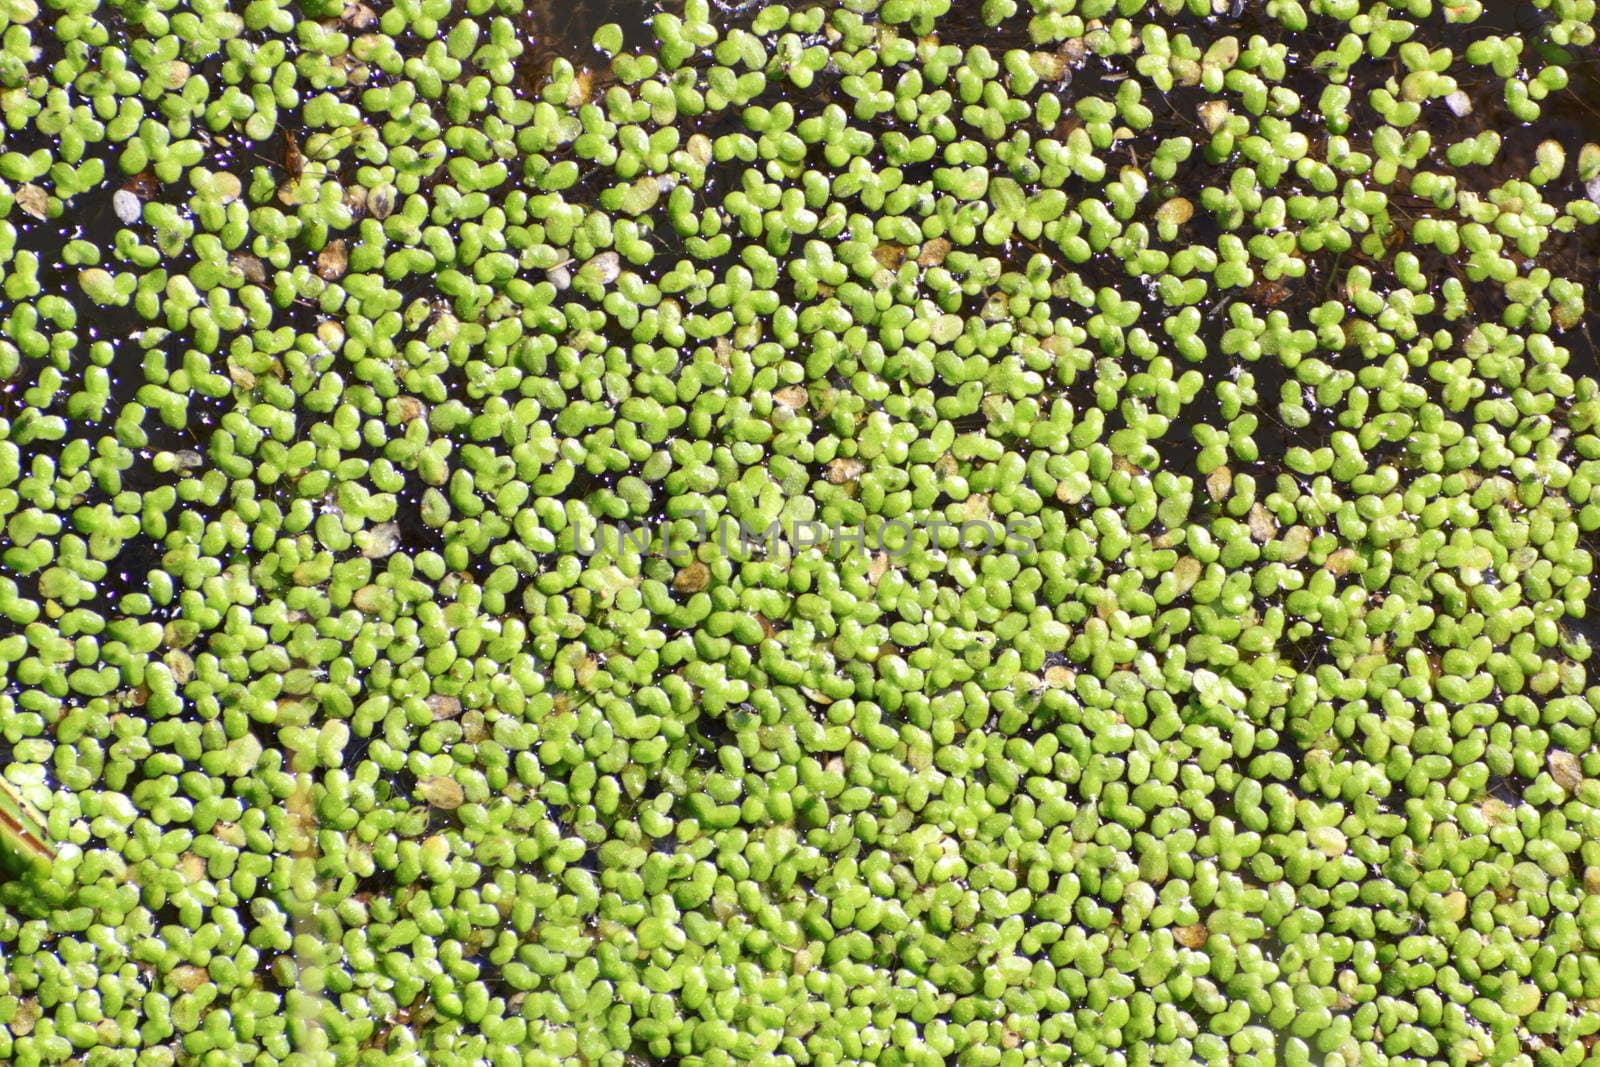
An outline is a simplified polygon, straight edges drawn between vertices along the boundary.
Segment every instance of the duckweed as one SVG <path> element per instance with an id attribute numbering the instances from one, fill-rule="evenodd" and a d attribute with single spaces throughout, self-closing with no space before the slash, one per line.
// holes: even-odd
<path id="1" fill-rule="evenodd" d="M 0 6 L 0 855 L 0 1059 L 21 1064 L 1129 1064 L 1581 1064 L 1600 1035 L 1600 688 L 1589 679 L 1600 493 L 1600 376 L 1588 303 L 1600 257 L 1600 136 L 1593 2 L 1104 0 L 619 0 L 216 4 L 13 1 Z"/>

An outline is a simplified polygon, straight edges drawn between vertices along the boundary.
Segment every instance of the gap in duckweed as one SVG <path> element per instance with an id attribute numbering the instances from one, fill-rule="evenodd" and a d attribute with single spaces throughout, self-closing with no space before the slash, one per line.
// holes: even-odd
<path id="1" fill-rule="evenodd" d="M 682 13 L 683 0 L 540 0 L 521 13 L 519 29 L 526 49 L 521 62 L 525 82 L 535 89 L 547 77 L 551 61 L 562 57 L 601 82 L 609 77 L 605 56 L 595 47 L 595 34 L 607 25 L 616 25 L 621 31 L 621 46 L 624 51 L 634 53 L 647 51 L 654 43 L 651 19 L 660 12 Z"/>

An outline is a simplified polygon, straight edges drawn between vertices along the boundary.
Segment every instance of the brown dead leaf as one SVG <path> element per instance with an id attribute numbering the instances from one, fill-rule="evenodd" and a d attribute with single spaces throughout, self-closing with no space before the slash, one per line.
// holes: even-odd
<path id="1" fill-rule="evenodd" d="M 181 686 L 186 684 L 193 678 L 195 671 L 194 661 L 186 651 L 175 649 L 168 652 L 163 659 L 175 682 Z"/>
<path id="2" fill-rule="evenodd" d="M 325 281 L 336 281 L 343 277 L 348 267 L 348 255 L 346 243 L 343 239 L 336 239 L 328 244 L 317 256 L 317 274 Z"/>
<path id="3" fill-rule="evenodd" d="M 938 237 L 922 243 L 917 260 L 918 265 L 927 268 L 941 265 L 953 247 L 949 239 Z"/>
<path id="4" fill-rule="evenodd" d="M 160 185 L 153 172 L 148 169 L 132 176 L 121 186 L 122 190 L 127 191 L 143 200 L 153 199 Z"/>
<path id="5" fill-rule="evenodd" d="M 990 502 L 990 494 L 980 493 L 974 493 L 961 506 L 961 513 L 965 520 L 972 521 L 985 521 L 993 518 L 993 511 Z M 997 543 L 1002 543 L 1004 539 L 1004 532 L 1002 528 L 997 534 Z"/>
<path id="6" fill-rule="evenodd" d="M 1197 106 L 1197 111 L 1201 122 L 1207 133 L 1215 133 L 1227 119 L 1232 112 L 1226 100 L 1214 99 L 1202 103 Z"/>
<path id="7" fill-rule="evenodd" d="M 619 254 L 614 251 L 605 251 L 594 256 L 585 262 L 580 271 L 584 276 L 601 285 L 608 286 L 615 282 L 621 272 L 621 262 Z"/>
<path id="8" fill-rule="evenodd" d="M 596 82 L 595 72 L 584 66 L 577 71 L 572 83 L 566 102 L 567 106 L 572 109 L 577 109 L 593 99 Z"/>
<path id="9" fill-rule="evenodd" d="M 1356 561 L 1357 555 L 1353 549 L 1346 547 L 1336 550 L 1328 556 L 1324 564 L 1324 568 L 1335 576 L 1342 576 L 1348 573 Z"/>
<path id="10" fill-rule="evenodd" d="M 369 584 L 356 589 L 352 596 L 352 604 L 360 611 L 365 614 L 376 614 L 382 611 L 385 601 L 383 587 L 373 584 Z"/>
<path id="11" fill-rule="evenodd" d="M 365 4 L 357 2 L 346 4 L 341 15 L 341 22 L 347 27 L 353 30 L 361 31 L 369 28 L 377 23 L 378 17 L 372 8 Z"/>
<path id="12" fill-rule="evenodd" d="M 1054 53 L 1034 53 L 1030 60 L 1033 74 L 1043 81 L 1063 82 L 1070 83 L 1071 71 L 1068 59 L 1059 52 Z"/>
<path id="13" fill-rule="evenodd" d="M 1191 220 L 1194 214 L 1194 207 L 1191 200 L 1181 197 L 1174 197 L 1164 202 L 1156 211 L 1156 217 L 1160 222 L 1169 223 L 1175 226 L 1181 226 Z"/>
<path id="14" fill-rule="evenodd" d="M 1572 753 L 1563 749 L 1552 749 L 1547 756 L 1547 765 L 1553 779 L 1568 793 L 1576 794 L 1586 779 L 1579 758 Z"/>
<path id="15" fill-rule="evenodd" d="M 464 792 L 460 784 L 452 777 L 445 775 L 427 775 L 419 778 L 417 782 L 417 791 L 430 806 L 444 810 L 455 810 L 465 802 Z"/>
<path id="16" fill-rule="evenodd" d="M 393 186 L 385 184 L 375 187 L 366 193 L 366 208 L 373 218 L 379 220 L 387 219 L 393 212 L 395 205 L 395 190 Z"/>
<path id="17" fill-rule="evenodd" d="M 1276 517 L 1259 502 L 1252 505 L 1248 518 L 1248 524 L 1252 537 L 1259 543 L 1266 543 L 1276 534 L 1278 527 Z"/>
<path id="18" fill-rule="evenodd" d="M 298 178 L 304 170 L 304 157 L 297 137 L 292 130 L 285 129 L 282 134 L 283 138 L 283 163 L 286 173 L 292 178 Z"/>
<path id="19" fill-rule="evenodd" d="M 1312 539 L 1312 532 L 1308 527 L 1301 525 L 1291 526 L 1282 541 L 1283 547 L 1282 560 L 1287 563 L 1294 563 L 1304 558 L 1308 552 Z"/>
<path id="20" fill-rule="evenodd" d="M 710 582 L 711 574 L 706 564 L 697 560 L 688 564 L 677 572 L 672 583 L 674 590 L 681 594 L 693 594 L 704 590 Z"/>
<path id="21" fill-rule="evenodd" d="M 177 866 L 179 873 L 183 875 L 185 881 L 192 884 L 201 881 L 205 876 L 208 865 L 206 859 L 194 852 L 188 851 L 181 855 Z"/>
<path id="22" fill-rule="evenodd" d="M 1179 592 L 1186 592 L 1198 582 L 1204 567 L 1196 557 L 1186 555 L 1178 559 L 1172 571 Z"/>
<path id="23" fill-rule="evenodd" d="M 458 697 L 453 695 L 440 693 L 431 695 L 425 700 L 432 716 L 435 721 L 453 719 L 462 714 L 462 703 Z"/>
<path id="24" fill-rule="evenodd" d="M 843 485 L 856 481 L 865 470 L 865 465 L 859 460 L 854 458 L 838 457 L 828 463 L 825 477 L 828 482 L 835 485 Z"/>
<path id="25" fill-rule="evenodd" d="M 36 999 L 32 997 L 25 997 L 20 1000 L 13 1012 L 9 1027 L 13 1035 L 21 1038 L 31 1034 L 41 1014 L 41 1010 Z"/>
<path id="26" fill-rule="evenodd" d="M 230 257 L 232 265 L 239 269 L 248 283 L 259 285 L 264 284 L 268 278 L 263 260 L 252 254 L 237 252 Z"/>
<path id="27" fill-rule="evenodd" d="M 191 964 L 182 964 L 172 970 L 171 977 L 175 986 L 184 993 L 192 993 L 201 986 L 207 984 L 210 980 L 209 972 L 204 968 Z"/>
<path id="28" fill-rule="evenodd" d="M 1076 504 L 1087 495 L 1087 491 L 1072 482 L 1064 480 L 1058 482 L 1054 491 L 1055 498 L 1060 502 L 1068 504 Z"/>
<path id="29" fill-rule="evenodd" d="M 1059 119 L 1051 130 L 1051 136 L 1056 140 L 1065 142 L 1073 131 L 1083 128 L 1085 124 L 1083 119 L 1073 111 L 1066 111 Z"/>
<path id="30" fill-rule="evenodd" d="M 1261 279 L 1247 288 L 1246 295 L 1252 302 L 1269 307 L 1273 307 L 1284 302 L 1292 295 L 1292 290 L 1277 282 L 1265 279 Z"/>
<path id="31" fill-rule="evenodd" d="M 26 183 L 19 187 L 14 196 L 17 206 L 29 215 L 37 219 L 45 219 L 48 208 L 48 195 L 44 189 L 35 183 Z"/>
<path id="32" fill-rule="evenodd" d="M 809 397 L 809 393 L 804 386 L 796 384 L 780 388 L 774 392 L 774 399 L 783 406 L 792 410 L 797 410 L 805 405 Z"/>
<path id="33" fill-rule="evenodd" d="M 1207 490 L 1213 501 L 1222 502 L 1229 496 L 1232 490 L 1232 471 L 1225 465 L 1214 469 L 1206 478 L 1206 484 Z"/>

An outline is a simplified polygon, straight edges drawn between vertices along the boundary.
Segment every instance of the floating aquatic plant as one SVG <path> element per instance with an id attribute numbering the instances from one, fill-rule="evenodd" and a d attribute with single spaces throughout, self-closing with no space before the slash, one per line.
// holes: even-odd
<path id="1" fill-rule="evenodd" d="M 0 1058 L 16 1063 L 477 1063 L 1584 1063 L 1600 1033 L 1600 756 L 1591 676 L 1600 399 L 1590 310 L 1600 206 L 1593 4 L 1028 0 L 769 3 L 111 3 L 0 4 L 0 866 Z"/>

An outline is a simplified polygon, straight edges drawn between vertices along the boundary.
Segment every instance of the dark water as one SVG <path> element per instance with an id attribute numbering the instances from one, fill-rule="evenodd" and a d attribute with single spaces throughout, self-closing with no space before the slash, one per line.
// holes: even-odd
<path id="1" fill-rule="evenodd" d="M 623 52 L 644 53 L 652 50 L 655 39 L 650 20 L 659 12 L 681 12 L 683 0 L 576 0 L 569 2 L 558 2 L 530 4 L 523 17 L 527 24 L 527 53 L 524 57 L 524 70 L 535 80 L 548 69 L 550 61 L 558 56 L 566 59 L 579 69 L 603 67 L 605 59 L 593 45 L 594 34 L 604 26 L 615 22 L 623 30 Z"/>

